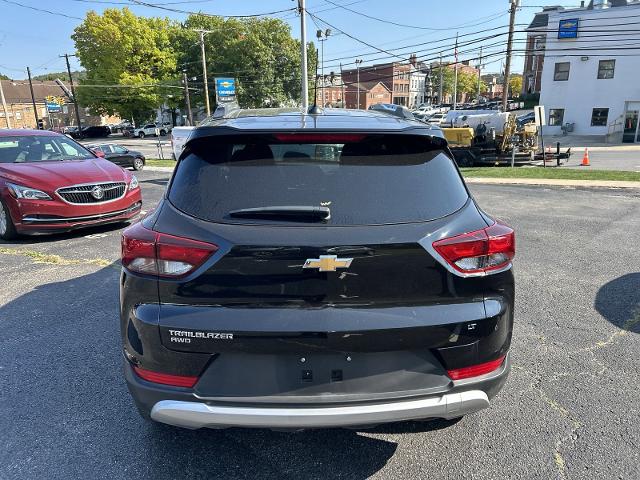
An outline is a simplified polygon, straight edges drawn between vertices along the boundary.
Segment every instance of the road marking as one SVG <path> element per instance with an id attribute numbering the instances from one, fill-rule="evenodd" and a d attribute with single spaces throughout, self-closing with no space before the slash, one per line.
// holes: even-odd
<path id="1" fill-rule="evenodd" d="M 91 239 L 97 239 L 106 237 L 110 234 L 106 233 L 97 233 L 95 234 L 90 234 L 85 236 L 84 238 Z"/>

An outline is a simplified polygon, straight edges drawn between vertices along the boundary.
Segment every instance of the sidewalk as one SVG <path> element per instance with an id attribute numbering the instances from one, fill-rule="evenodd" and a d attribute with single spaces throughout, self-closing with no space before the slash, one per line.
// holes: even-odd
<path id="1" fill-rule="evenodd" d="M 554 151 L 557 142 L 560 142 L 562 150 L 570 147 L 575 150 L 587 148 L 591 151 L 597 151 L 640 152 L 640 143 L 634 144 L 628 144 L 606 143 L 603 136 L 566 135 L 545 135 L 544 138 L 545 147 L 551 147 Z"/>

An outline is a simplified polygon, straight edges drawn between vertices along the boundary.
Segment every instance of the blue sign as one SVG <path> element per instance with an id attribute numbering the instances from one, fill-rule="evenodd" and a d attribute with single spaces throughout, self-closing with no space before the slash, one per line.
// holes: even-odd
<path id="1" fill-rule="evenodd" d="M 46 102 L 46 108 L 49 113 L 59 113 L 61 110 L 61 105 L 57 104 L 59 103 L 51 102 Z"/>
<path id="2" fill-rule="evenodd" d="M 216 97 L 219 102 L 231 101 L 235 100 L 236 94 L 236 83 L 234 78 L 215 78 L 216 92 Z"/>
<path id="3" fill-rule="evenodd" d="M 561 20 L 559 22 L 558 39 L 576 38 L 578 37 L 578 33 L 579 19 L 567 19 Z"/>

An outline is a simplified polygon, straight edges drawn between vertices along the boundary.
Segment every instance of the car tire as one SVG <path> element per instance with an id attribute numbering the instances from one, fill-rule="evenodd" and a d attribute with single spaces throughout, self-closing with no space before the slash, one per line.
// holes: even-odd
<path id="1" fill-rule="evenodd" d="M 138 157 L 135 157 L 133 161 L 132 166 L 135 171 L 139 171 L 143 170 L 144 166 L 144 160 Z"/>
<path id="2" fill-rule="evenodd" d="M 141 131 L 141 132 L 138 133 L 138 137 L 141 139 L 143 139 L 145 137 L 145 133 Z"/>
<path id="3" fill-rule="evenodd" d="M 4 202 L 0 199 L 0 238 L 4 240 L 11 240 L 17 238 L 17 232 L 14 225 L 9 211 Z"/>
<path id="4" fill-rule="evenodd" d="M 160 136 L 164 136 L 168 133 L 164 130 L 160 130 Z"/>

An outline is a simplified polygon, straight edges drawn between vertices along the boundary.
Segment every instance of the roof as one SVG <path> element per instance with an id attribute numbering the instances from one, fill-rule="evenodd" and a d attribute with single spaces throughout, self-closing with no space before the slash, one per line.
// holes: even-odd
<path id="1" fill-rule="evenodd" d="M 530 29 L 535 28 L 544 27 L 548 26 L 548 14 L 543 13 L 539 13 L 534 16 L 534 18 L 531 23 L 527 28 Z"/>
<path id="2" fill-rule="evenodd" d="M 307 114 L 298 109 L 246 109 L 234 110 L 230 112 L 223 118 L 215 118 L 211 117 L 203 122 L 196 128 L 194 132 L 203 132 L 210 131 L 210 127 L 218 128 L 223 127 L 239 130 L 252 131 L 308 131 L 312 130 L 325 131 L 378 131 L 383 132 L 419 129 L 429 132 L 429 127 L 420 122 L 408 120 L 369 110 L 353 110 L 328 108 L 323 110 L 318 114 Z"/>
<path id="3" fill-rule="evenodd" d="M 25 103 L 32 103 L 31 94 L 28 80 L 0 80 L 3 90 L 6 102 L 10 104 Z M 54 81 L 37 81 L 33 81 L 34 96 L 37 103 L 44 103 L 47 96 L 66 97 L 64 92 L 60 86 Z"/>
<path id="4" fill-rule="evenodd" d="M 0 129 L 0 137 L 17 136 L 61 136 L 61 134 L 53 131 L 47 130 L 25 129 Z"/>
<path id="5" fill-rule="evenodd" d="M 376 87 L 379 83 L 381 85 L 390 92 L 392 91 L 381 81 L 373 80 L 374 81 L 369 81 L 351 84 L 351 86 L 355 87 L 360 90 L 365 91 L 369 91 Z"/>

